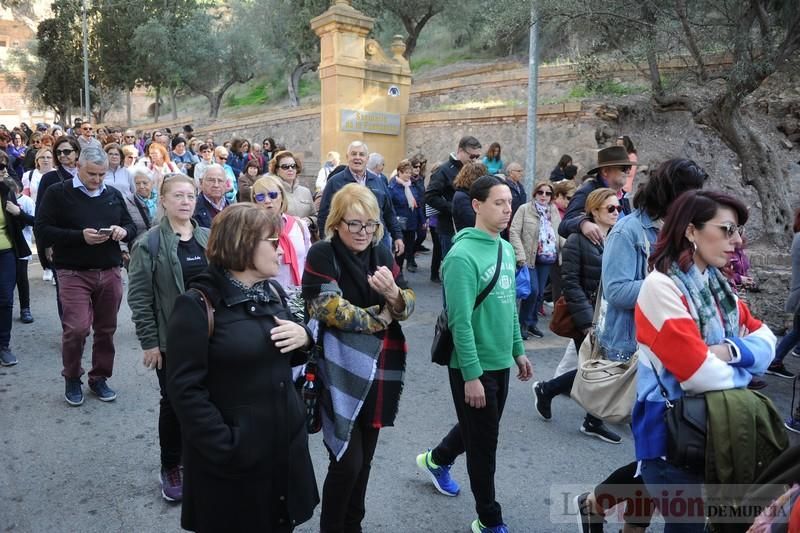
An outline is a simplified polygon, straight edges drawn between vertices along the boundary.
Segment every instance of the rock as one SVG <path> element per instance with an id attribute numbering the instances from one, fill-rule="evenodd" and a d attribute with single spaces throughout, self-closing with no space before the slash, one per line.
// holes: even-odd
<path id="1" fill-rule="evenodd" d="M 790 149 L 792 149 L 794 145 L 795 144 L 791 141 L 787 139 L 782 139 L 781 142 L 785 148 Z"/>

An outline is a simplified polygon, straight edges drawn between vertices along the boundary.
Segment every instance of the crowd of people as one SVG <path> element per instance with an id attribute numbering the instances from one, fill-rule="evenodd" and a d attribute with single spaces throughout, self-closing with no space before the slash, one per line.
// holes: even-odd
<path id="1" fill-rule="evenodd" d="M 656 509 L 665 517 L 667 531 L 704 531 L 705 516 L 675 517 L 667 512 L 677 484 L 701 499 L 703 483 L 754 482 L 768 465 L 742 470 L 725 443 L 732 442 L 778 462 L 791 453 L 784 429 L 800 433 L 800 406 L 783 423 L 768 398 L 751 392 L 764 386 L 763 373 L 792 379 L 784 360 L 800 339 L 800 209 L 794 227 L 792 287 L 785 305 L 795 321 L 776 349 L 776 336 L 750 311 L 742 295 L 751 285 L 743 235 L 749 212 L 738 198 L 705 189 L 708 174 L 692 160 L 674 158 L 641 173 L 636 149 L 628 135 L 598 152 L 596 162 L 579 178 L 579 167 L 565 153 L 549 176 L 525 191 L 523 165 L 503 158 L 499 142 L 484 148 L 475 136 L 461 137 L 454 152 L 428 171 L 426 157 L 419 153 L 389 164 L 362 141 L 350 142 L 344 155 L 330 151 L 316 176 L 304 180 L 302 158 L 269 136 L 259 143 L 240 138 L 217 144 L 212 135 L 200 140 L 189 125 L 180 132 L 101 128 L 76 120 L 70 129 L 40 124 L 0 130 L 0 365 L 13 366 L 20 362 L 10 348 L 15 286 L 19 294 L 21 323 L 33 323 L 27 268 L 34 242 L 45 281 L 54 283 L 61 326 L 64 400 L 74 408 L 85 403 L 82 361 L 86 338 L 93 332 L 88 388 L 100 401 L 113 402 L 118 394 L 110 387 L 116 353 L 114 339 L 127 269 L 127 296 L 145 367 L 155 370 L 159 386 L 160 493 L 167 502 L 182 502 L 181 527 L 196 531 L 288 531 L 308 520 L 321 502 L 321 532 L 361 532 L 371 466 L 381 428 L 393 425 L 400 403 L 408 347 L 401 324 L 413 314 L 417 297 L 407 278 L 421 269 L 417 256 L 431 251 L 429 280 L 439 285 L 453 344 L 447 374 L 457 421 L 439 443 L 416 457 L 417 466 L 444 496 L 457 496 L 462 489 L 449 472 L 458 457 L 464 454 L 477 517 L 469 526 L 474 533 L 507 533 L 494 479 L 499 430 L 513 368 L 521 382 L 534 377 L 524 341 L 545 337 L 538 320 L 556 307 L 567 315 L 572 331 L 556 376 L 532 383 L 531 410 L 548 422 L 556 397 L 570 394 L 582 375 L 583 353 L 637 372 L 629 414 L 637 455 L 576 501 L 580 531 L 601 532 L 606 511 L 625 503 L 625 531 L 645 531 Z M 673 454 L 671 427 L 665 420 L 674 405 L 703 394 L 707 405 L 709 452 L 717 469 L 681 463 Z M 313 409 L 300 394 L 309 362 L 319 369 L 319 418 L 329 463 L 320 495 L 310 456 L 307 430 Z M 579 432 L 613 445 L 623 440 L 590 404 Z M 515 280 L 525 278 L 530 291 L 519 296 Z"/>

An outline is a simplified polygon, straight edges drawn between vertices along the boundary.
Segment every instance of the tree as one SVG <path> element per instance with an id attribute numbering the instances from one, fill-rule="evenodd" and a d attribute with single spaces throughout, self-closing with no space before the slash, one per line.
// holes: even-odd
<path id="1" fill-rule="evenodd" d="M 362 9 L 367 13 L 380 13 L 387 12 L 393 14 L 403 25 L 407 33 L 405 41 L 406 47 L 404 54 L 405 59 L 409 60 L 415 51 L 420 34 L 431 19 L 448 8 L 463 9 L 463 3 L 457 3 L 450 0 L 361 0 Z"/>

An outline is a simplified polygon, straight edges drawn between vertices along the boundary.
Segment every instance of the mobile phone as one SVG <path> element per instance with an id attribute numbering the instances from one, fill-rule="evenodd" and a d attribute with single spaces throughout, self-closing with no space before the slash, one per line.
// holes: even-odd
<path id="1" fill-rule="evenodd" d="M 101 228 L 97 230 L 98 234 L 103 235 L 111 235 L 113 231 L 113 229 L 111 228 Z"/>

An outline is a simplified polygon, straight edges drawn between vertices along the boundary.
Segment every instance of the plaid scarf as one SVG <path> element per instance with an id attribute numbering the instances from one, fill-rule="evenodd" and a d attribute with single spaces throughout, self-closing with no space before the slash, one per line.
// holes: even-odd
<path id="1" fill-rule="evenodd" d="M 687 272 L 683 272 L 677 263 L 673 263 L 668 273 L 686 298 L 691 316 L 697 324 L 706 344 L 713 345 L 722 342 L 725 337 L 738 337 L 739 325 L 739 313 L 737 301 L 735 294 L 724 275 L 715 267 L 707 267 L 707 283 L 694 263 Z"/>

